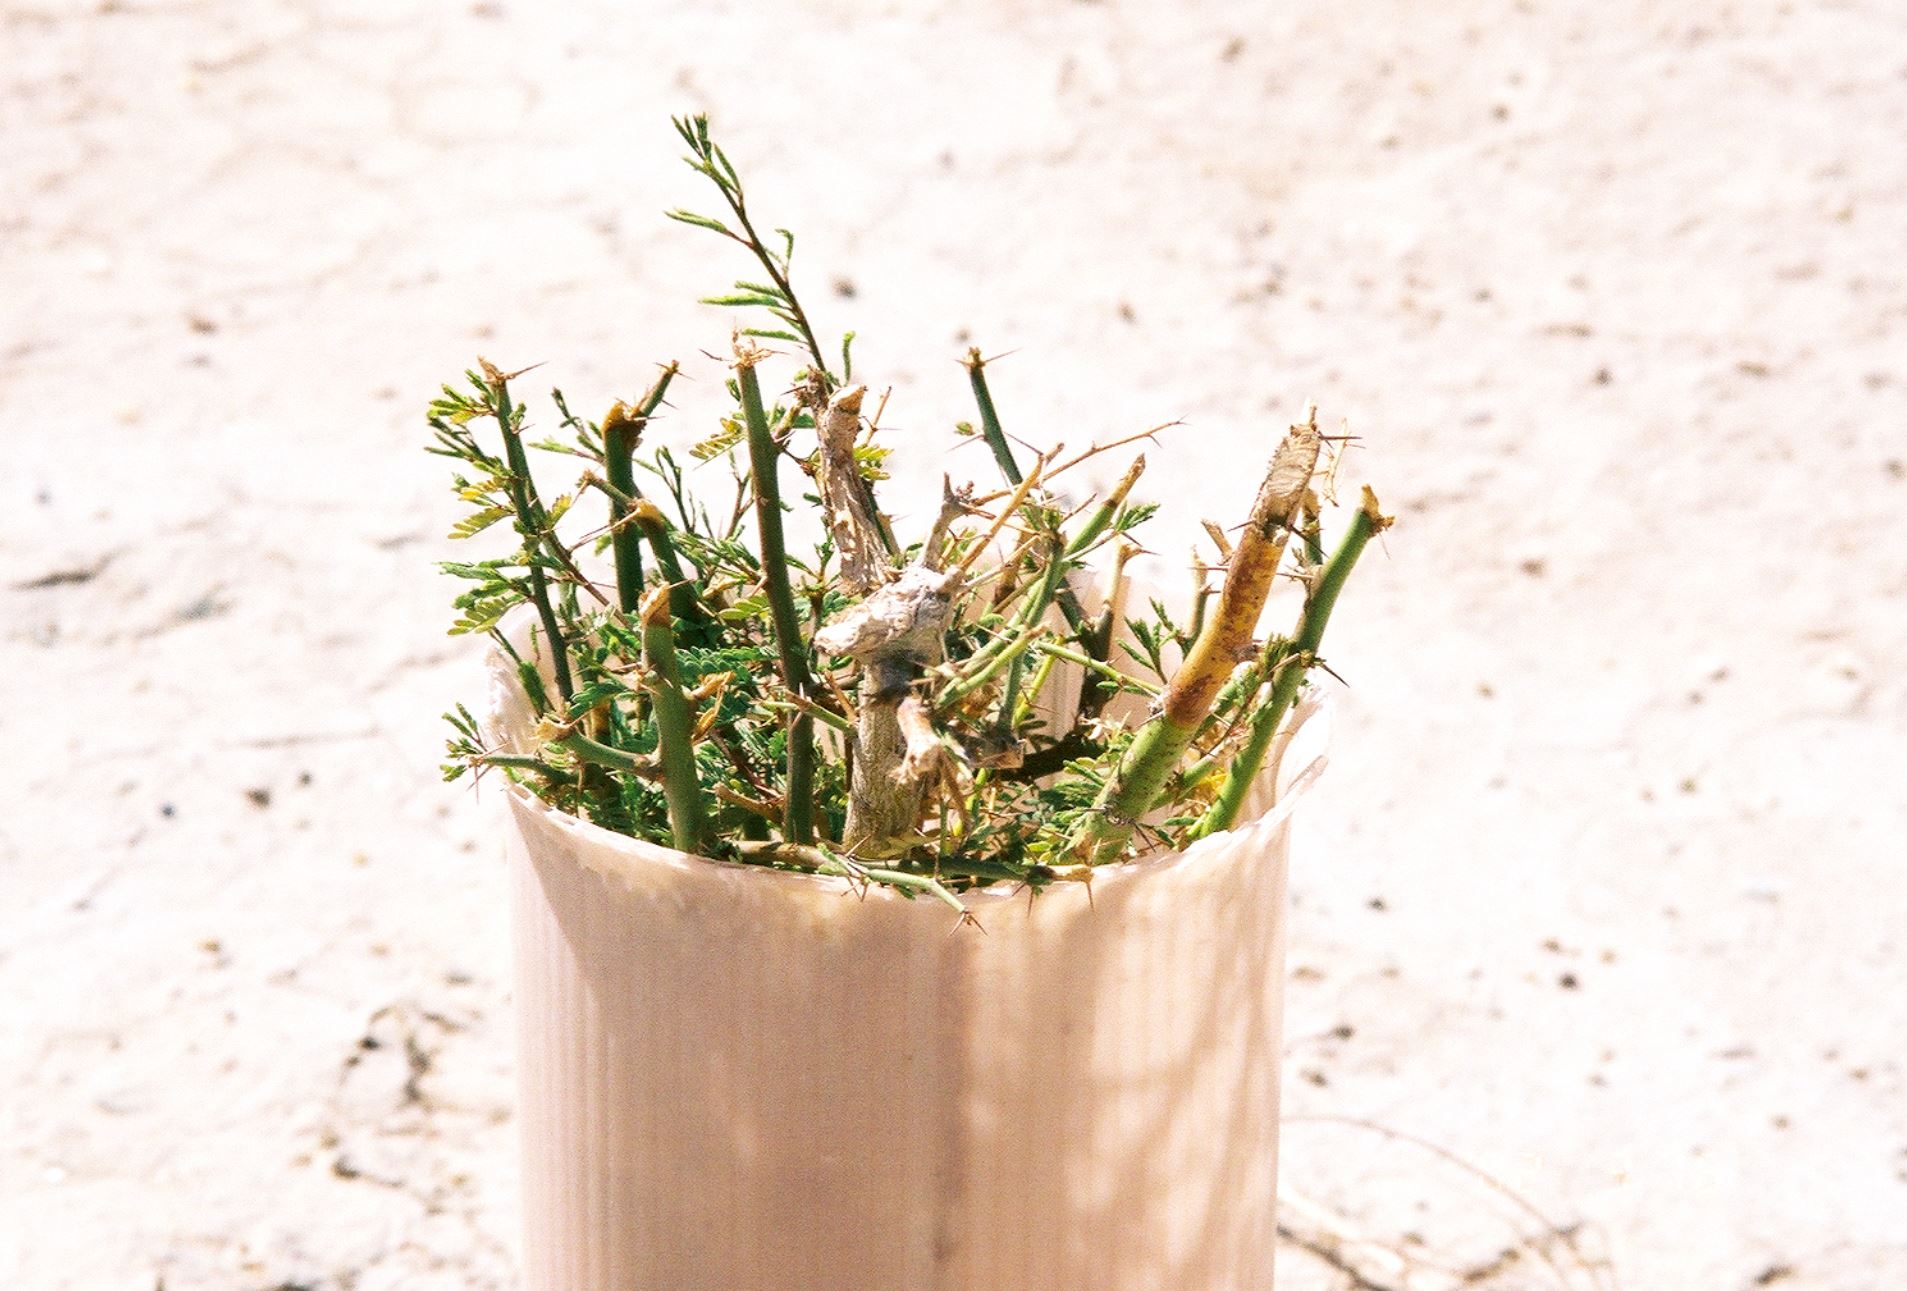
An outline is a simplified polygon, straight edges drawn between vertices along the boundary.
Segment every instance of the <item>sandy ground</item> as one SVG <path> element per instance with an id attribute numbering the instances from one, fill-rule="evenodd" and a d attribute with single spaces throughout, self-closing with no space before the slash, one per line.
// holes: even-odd
<path id="1" fill-rule="evenodd" d="M 1236 514 L 1271 438 L 1307 396 L 1365 438 L 1350 473 L 1375 479 L 1401 520 L 1334 623 L 1331 662 L 1352 684 L 1332 775 L 1297 844 L 1285 1182 L 1293 1214 L 1371 1236 L 1343 1253 L 1372 1287 L 1440 1287 L 1426 1265 L 1487 1266 L 1505 1245 L 1559 1227 L 1621 1287 L 1861 1291 L 1907 1280 L 1907 793 L 1907 541 L 1907 11 L 1888 4 L 1004 4 L 563 5 L 0 2 L 0 779 L 0 1286 L 30 1290 L 506 1288 L 515 1233 L 506 944 L 495 805 L 437 783 L 438 712 L 477 691 L 476 649 L 444 637 L 445 473 L 423 452 L 422 403 L 478 351 L 509 367 L 537 361 L 587 410 L 637 389 L 650 362 L 721 346 L 726 321 L 692 302 L 736 267 L 657 209 L 701 199 L 665 124 L 668 111 L 710 108 L 762 207 L 803 234 L 797 267 L 826 329 L 859 328 L 863 372 L 895 387 L 889 422 L 919 451 L 890 496 L 918 499 L 943 464 L 966 404 L 955 356 L 968 341 L 1008 351 L 995 387 L 1014 430 L 1081 441 L 1184 415 L 1146 485 L 1182 509 L 1157 546 L 1181 552 L 1198 514 Z M 1527 1254 L 1472 1285 L 1554 1287 L 1558 1275 Z M 1297 1249 L 1281 1281 L 1292 1291 L 1354 1283 Z M 716 388 L 706 363 L 670 433 L 693 436 Z M 1534 1216 L 1419 1138 L 1514 1189 Z"/>

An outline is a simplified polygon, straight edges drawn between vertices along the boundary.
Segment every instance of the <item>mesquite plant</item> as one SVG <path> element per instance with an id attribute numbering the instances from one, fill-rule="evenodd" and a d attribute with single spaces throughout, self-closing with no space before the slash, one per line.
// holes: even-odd
<path id="1" fill-rule="evenodd" d="M 642 449 L 680 367 L 665 363 L 645 393 L 590 422 L 551 392 L 562 437 L 531 443 L 517 378 L 484 360 L 430 407 L 435 451 L 458 462 L 457 493 L 472 508 L 451 535 L 466 540 L 508 521 L 516 543 L 501 556 L 443 566 L 466 583 L 453 633 L 487 633 L 511 660 L 539 722 L 530 736 L 501 743 L 461 706 L 453 714 L 447 778 L 492 768 L 595 824 L 705 856 L 843 875 L 949 901 L 974 884 L 1087 880 L 1096 866 L 1230 828 L 1320 656 L 1327 619 L 1366 543 L 1389 523 L 1367 488 L 1330 552 L 1320 530 L 1338 449 L 1310 409 L 1277 445 L 1249 514 L 1236 529 L 1205 523 L 1217 558 L 1195 556 L 1196 588 L 1183 623 L 1157 601 L 1129 608 L 1123 567 L 1154 507 L 1131 498 L 1146 463 L 1139 455 L 1107 493 L 1069 506 L 1061 490 L 1081 463 L 1155 435 L 1163 426 L 1075 453 L 1018 451 L 1003 428 L 980 351 L 965 358 L 979 424 L 957 427 L 988 445 L 1000 483 L 945 488 L 936 520 L 905 544 L 875 498 L 886 450 L 852 369 L 851 334 L 825 352 L 791 282 L 794 236 L 758 231 L 741 180 L 700 116 L 676 121 L 691 167 L 715 185 L 721 212 L 668 214 L 734 244 L 757 269 L 708 303 L 763 312 L 761 323 L 735 329 L 726 382 L 732 407 L 684 467 L 667 448 Z M 581 460 L 573 489 L 547 500 L 530 466 L 532 448 Z M 1259 620 L 1280 577 L 1303 588 L 1295 627 L 1261 637 Z M 825 518 L 818 541 L 793 552 L 783 518 L 800 497 Z M 733 503 L 712 513 L 698 480 L 717 462 L 730 466 Z M 531 616 L 527 634 L 504 631 L 512 610 Z M 1095 563 L 1107 573 L 1100 594 L 1088 591 Z"/>

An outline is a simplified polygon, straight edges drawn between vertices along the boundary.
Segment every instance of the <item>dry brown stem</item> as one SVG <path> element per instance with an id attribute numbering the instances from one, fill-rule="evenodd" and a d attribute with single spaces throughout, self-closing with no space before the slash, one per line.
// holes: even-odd
<path id="1" fill-rule="evenodd" d="M 1219 554 L 1221 563 L 1229 562 L 1232 552 L 1232 543 L 1222 528 L 1213 521 L 1208 519 L 1201 522 L 1205 531 L 1214 543 Z"/>
<path id="2" fill-rule="evenodd" d="M 835 393 L 816 414 L 819 445 L 819 482 L 828 522 L 840 559 L 841 581 L 855 595 L 866 595 L 886 581 L 888 570 L 881 533 L 861 483 L 854 451 L 866 387 L 857 386 Z"/>
<path id="3" fill-rule="evenodd" d="M 921 560 L 928 568 L 940 569 L 946 557 L 943 548 L 955 522 L 972 510 L 973 486 L 969 483 L 957 489 L 952 485 L 950 476 L 943 475 L 943 495 L 941 507 L 921 551 Z"/>
<path id="4" fill-rule="evenodd" d="M 1037 460 L 1033 469 L 1028 473 L 1003 505 L 987 531 L 970 546 L 955 567 L 953 573 L 964 576 L 1014 515 L 1030 493 L 1041 481 L 1046 459 Z"/>
<path id="5" fill-rule="evenodd" d="M 1195 727 L 1204 717 L 1235 663 L 1250 651 L 1257 623 L 1275 578 L 1294 519 L 1304 500 L 1322 445 L 1316 425 L 1315 407 L 1310 407 L 1306 421 L 1293 427 L 1274 455 L 1228 563 L 1218 603 L 1173 680 L 1165 698 L 1164 715 L 1174 725 Z"/>

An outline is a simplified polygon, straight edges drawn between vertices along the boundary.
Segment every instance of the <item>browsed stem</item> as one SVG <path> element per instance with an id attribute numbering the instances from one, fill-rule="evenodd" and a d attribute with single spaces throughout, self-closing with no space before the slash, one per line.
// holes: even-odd
<path id="1" fill-rule="evenodd" d="M 1217 798 L 1190 833 L 1197 839 L 1233 826 L 1279 726 L 1294 702 L 1307 671 L 1316 663 L 1328 620 L 1346 580 L 1371 537 L 1389 527 L 1391 519 L 1381 514 L 1375 494 L 1366 486 L 1360 506 L 1339 546 L 1317 573 L 1304 607 L 1297 635 L 1278 661 L 1269 700 L 1252 715 L 1243 747 L 1232 762 Z"/>
<path id="2" fill-rule="evenodd" d="M 747 435 L 764 587 L 769 603 L 783 680 L 789 690 L 804 698 L 814 699 L 815 686 L 808 664 L 786 558 L 777 470 L 779 451 L 766 416 L 755 367 L 765 356 L 765 352 L 736 338 L 736 368 Z M 783 828 L 788 841 L 804 845 L 815 840 L 812 819 L 814 766 L 813 719 L 804 712 L 791 717 L 787 742 L 787 782 Z"/>
<path id="3" fill-rule="evenodd" d="M 619 400 L 603 418 L 604 465 L 608 483 L 617 492 L 610 494 L 611 528 L 619 607 L 625 615 L 633 615 L 639 607 L 644 579 L 640 530 L 628 520 L 631 503 L 638 495 L 634 479 L 633 456 L 645 425 L 661 403 L 670 382 L 679 369 L 677 363 L 666 364 L 655 383 L 633 409 Z"/>
<path id="4" fill-rule="evenodd" d="M 1067 558 L 1074 559 L 1084 555 L 1105 533 L 1127 501 L 1132 489 L 1146 468 L 1146 459 L 1142 453 L 1135 458 L 1124 475 L 1106 495 L 1097 503 L 1080 529 L 1068 542 L 1065 554 Z"/>
<path id="5" fill-rule="evenodd" d="M 1122 855 L 1139 820 L 1151 809 L 1208 714 L 1239 658 L 1250 649 L 1256 626 L 1278 570 L 1291 527 L 1306 494 L 1321 448 L 1314 410 L 1303 424 L 1293 426 L 1274 454 L 1229 564 L 1218 602 L 1169 685 L 1157 714 L 1141 728 L 1096 802 L 1095 809 L 1071 840 L 1073 850 L 1094 865 Z"/>
<path id="6" fill-rule="evenodd" d="M 970 383 L 981 419 L 981 432 L 992 453 L 1000 471 L 1010 484 L 1017 485 L 1022 481 L 1022 476 L 1005 437 L 984 373 L 985 361 L 979 348 L 971 348 L 964 364 L 969 372 Z"/>
<path id="7" fill-rule="evenodd" d="M 529 468 L 508 387 L 508 378 L 490 362 L 479 359 L 495 403 L 494 412 L 502 432 L 509 471 L 508 491 L 519 531 L 524 540 L 532 600 L 545 634 L 552 659 L 552 671 L 559 693 L 566 705 L 573 693 L 566 638 L 559 625 L 549 594 L 548 582 L 539 554 L 545 540 L 545 518 Z"/>
<path id="8" fill-rule="evenodd" d="M 675 545 L 670 524 L 659 508 L 650 499 L 638 498 L 630 509 L 631 520 L 647 542 L 667 583 L 672 611 L 678 623 L 694 628 L 698 639 L 708 635 L 709 620 L 694 583 L 685 572 Z"/>
<path id="9" fill-rule="evenodd" d="M 644 651 L 659 737 L 658 749 L 673 842 L 678 851 L 702 855 L 707 835 L 707 814 L 695 760 L 693 740 L 693 713 L 684 691 L 675 652 L 673 630 L 666 589 L 656 588 L 639 606 Z"/>

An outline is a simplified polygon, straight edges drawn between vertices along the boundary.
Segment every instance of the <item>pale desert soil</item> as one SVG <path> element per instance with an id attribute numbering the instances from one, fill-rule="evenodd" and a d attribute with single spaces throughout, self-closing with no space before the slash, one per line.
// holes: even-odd
<path id="1" fill-rule="evenodd" d="M 1907 12 L 1873 4 L 1120 4 L 444 5 L 0 2 L 0 779 L 0 1287 L 40 1290 L 508 1287 L 514 1238 L 507 963 L 494 805 L 437 784 L 438 711 L 478 688 L 475 650 L 443 637 L 444 472 L 420 451 L 424 399 L 476 353 L 545 370 L 589 410 L 636 389 L 649 362 L 721 346 L 725 320 L 691 302 L 734 268 L 656 210 L 699 196 L 674 159 L 668 111 L 711 108 L 764 205 L 804 234 L 799 262 L 825 325 L 858 328 L 864 371 L 895 386 L 889 422 L 925 447 L 893 496 L 920 498 L 952 442 L 967 340 L 1017 353 L 995 378 L 1014 429 L 1080 441 L 1184 415 L 1146 483 L 1185 510 L 1156 546 L 1177 561 L 1198 514 L 1235 514 L 1274 434 L 1307 396 L 1365 438 L 1349 473 L 1378 480 L 1400 523 L 1334 623 L 1331 662 L 1353 685 L 1331 778 L 1297 845 L 1286 1187 L 1416 1258 L 1475 1264 L 1543 1225 L 1430 1152 L 1319 1117 L 1360 1118 L 1437 1144 L 1524 1194 L 1631 1288 L 1857 1291 L 1907 1280 L 1907 846 L 1907 541 Z M 1447 1286 L 1353 1249 L 1372 1286 Z M 1291 1252 L 1287 1288 L 1349 1285 L 1316 1258 Z M 692 435 L 717 386 L 706 364 L 671 433 Z M 1528 1258 L 1474 1285 L 1553 1286 Z"/>

